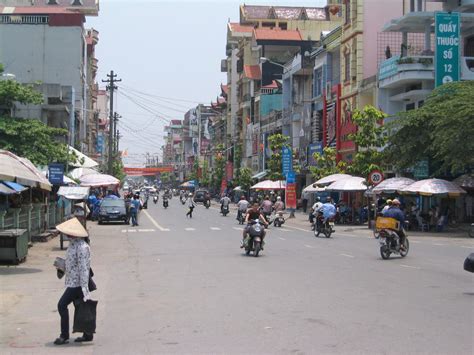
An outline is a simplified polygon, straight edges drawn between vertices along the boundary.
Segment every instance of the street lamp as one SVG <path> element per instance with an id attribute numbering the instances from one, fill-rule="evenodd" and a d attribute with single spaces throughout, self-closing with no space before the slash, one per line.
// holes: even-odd
<path id="1" fill-rule="evenodd" d="M 259 60 L 260 63 L 262 64 L 266 62 L 268 62 L 275 65 L 282 67 L 284 70 L 285 68 L 285 66 L 279 63 L 272 61 L 269 59 L 265 57 L 260 57 Z"/>

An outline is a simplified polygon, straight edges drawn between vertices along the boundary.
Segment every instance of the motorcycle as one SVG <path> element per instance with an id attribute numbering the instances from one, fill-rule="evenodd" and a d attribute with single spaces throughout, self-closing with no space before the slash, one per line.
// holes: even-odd
<path id="1" fill-rule="evenodd" d="M 273 221 L 273 223 L 275 227 L 280 227 L 285 223 L 285 219 L 283 215 L 283 211 L 278 211 L 280 212 L 277 212 Z"/>
<path id="2" fill-rule="evenodd" d="M 186 202 L 186 198 L 184 196 L 180 198 L 180 200 L 183 206 Z"/>
<path id="3" fill-rule="evenodd" d="M 165 209 L 168 208 L 169 205 L 168 200 L 167 198 L 163 198 L 163 206 Z"/>
<path id="4" fill-rule="evenodd" d="M 243 225 L 245 220 L 245 213 L 239 210 L 237 215 L 237 219 L 240 225 Z"/>
<path id="5" fill-rule="evenodd" d="M 273 213 L 266 212 L 262 212 L 262 214 L 264 217 L 267 223 L 267 226 L 264 227 L 267 228 L 274 222 L 275 217 Z"/>
<path id="6" fill-rule="evenodd" d="M 404 248 L 401 248 L 400 237 L 396 231 L 399 230 L 399 222 L 392 218 L 382 217 L 378 217 L 376 221 L 376 231 L 375 235 L 376 239 L 379 239 L 380 247 L 380 252 L 382 259 L 386 260 L 389 259 L 391 254 L 395 254 L 404 257 L 408 254 L 409 248 L 409 242 L 407 236 L 405 236 Z"/>
<path id="7" fill-rule="evenodd" d="M 205 200 L 204 203 L 204 207 L 205 205 L 206 209 L 209 209 L 211 203 L 210 200 Z"/>
<path id="8" fill-rule="evenodd" d="M 153 198 L 154 205 L 155 204 L 158 202 L 158 197 L 156 194 Z"/>
<path id="9" fill-rule="evenodd" d="M 229 213 L 229 206 L 222 206 L 221 208 L 221 212 L 224 217 Z"/>
<path id="10" fill-rule="evenodd" d="M 254 257 L 258 257 L 259 254 L 262 249 L 263 243 L 264 229 L 260 223 L 258 219 L 249 222 L 249 229 L 248 234 L 244 241 L 245 254 L 249 256 L 252 251 Z"/>
<path id="11" fill-rule="evenodd" d="M 334 232 L 334 225 L 335 227 L 334 217 L 325 219 L 322 213 L 318 213 L 318 215 L 316 218 L 317 221 L 314 225 L 314 233 L 315 237 L 319 237 L 319 236 L 322 232 L 326 238 L 330 238 L 332 233 Z"/>

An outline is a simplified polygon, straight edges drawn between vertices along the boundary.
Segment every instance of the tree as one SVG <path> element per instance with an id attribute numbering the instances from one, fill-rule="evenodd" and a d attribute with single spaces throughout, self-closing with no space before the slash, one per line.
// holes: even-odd
<path id="1" fill-rule="evenodd" d="M 201 185 L 206 187 L 210 185 L 211 180 L 210 173 L 209 165 L 207 160 L 204 160 L 202 165 L 202 169 L 200 183 Z"/>
<path id="2" fill-rule="evenodd" d="M 325 147 L 323 150 L 323 154 L 318 153 L 314 153 L 313 157 L 316 163 L 316 166 L 309 166 L 313 179 L 318 180 L 326 176 L 333 174 L 341 173 L 345 173 L 347 166 L 345 162 L 341 161 L 337 162 L 337 154 L 335 149 L 330 147 Z"/>
<path id="3" fill-rule="evenodd" d="M 267 164 L 269 172 L 268 177 L 271 180 L 282 180 L 285 178 L 282 173 L 282 148 L 291 146 L 288 144 L 289 137 L 277 133 L 268 137 L 269 147 L 272 152 L 272 154 Z"/>
<path id="4" fill-rule="evenodd" d="M 251 186 L 252 186 L 252 173 L 251 169 L 245 167 L 243 168 L 238 169 L 238 178 L 236 178 L 236 184 L 241 187 L 244 191 L 249 191 Z"/>
<path id="5" fill-rule="evenodd" d="M 118 158 L 113 161 L 113 166 L 112 164 L 113 171 L 112 175 L 121 181 L 125 178 L 126 174 L 124 172 L 124 166 L 121 158 Z"/>
<path id="6" fill-rule="evenodd" d="M 216 146 L 215 150 L 214 163 L 212 183 L 213 187 L 217 190 L 220 190 L 220 188 L 225 171 L 225 166 L 226 160 L 223 153 L 224 149 L 224 145 L 220 144 Z"/>
<path id="7" fill-rule="evenodd" d="M 43 102 L 43 98 L 42 94 L 34 89 L 33 85 L 25 85 L 20 83 L 15 80 L 0 80 L 0 108 L 10 110 L 14 105 L 16 101 L 22 104 L 40 104 Z M 4 70 L 2 65 L 0 65 L 0 74 L 2 74 Z"/>
<path id="8" fill-rule="evenodd" d="M 465 81 L 445 84 L 435 89 L 421 108 L 401 113 L 399 118 L 389 126 L 392 131 L 386 151 L 386 155 L 389 161 L 399 169 L 412 168 L 416 163 L 428 159 L 431 175 L 453 175 L 474 169 L 474 81 Z"/>
<path id="9" fill-rule="evenodd" d="M 387 140 L 385 134 L 385 129 L 381 122 L 386 116 L 386 114 L 370 105 L 366 105 L 363 110 L 356 110 L 353 115 L 352 120 L 357 127 L 357 132 L 349 135 L 349 139 L 353 140 L 357 147 L 357 152 L 353 160 L 347 169 L 350 173 L 364 177 L 368 176 L 370 172 L 376 169 L 381 170 L 383 159 L 382 149 L 385 145 Z"/>

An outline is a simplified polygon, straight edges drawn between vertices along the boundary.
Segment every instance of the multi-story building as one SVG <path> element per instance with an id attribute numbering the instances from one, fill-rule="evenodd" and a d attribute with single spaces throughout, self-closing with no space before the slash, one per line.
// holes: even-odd
<path id="1" fill-rule="evenodd" d="M 435 87 L 435 69 L 434 64 L 435 44 L 434 31 L 435 15 L 434 10 L 460 13 L 460 80 L 474 80 L 474 1 L 418 1 L 404 2 L 400 0 L 405 6 L 405 12 L 402 16 L 387 22 L 379 39 L 378 48 L 385 48 L 386 54 L 379 59 L 378 87 L 379 85 L 378 106 L 393 119 L 398 112 L 411 110 L 422 106 L 427 97 Z"/>
<path id="2" fill-rule="evenodd" d="M 86 124 L 85 127 L 85 132 L 84 142 L 85 148 L 82 152 L 90 156 L 97 154 L 96 149 L 96 145 L 98 134 L 98 116 L 95 109 L 97 102 L 98 90 L 98 85 L 96 81 L 96 76 L 98 68 L 98 60 L 95 55 L 95 47 L 98 42 L 98 32 L 93 29 L 88 29 L 86 32 L 87 54 L 86 61 L 86 68 L 87 72 L 85 89 L 86 93 L 86 97 L 85 104 L 86 108 L 84 114 Z"/>
<path id="3" fill-rule="evenodd" d="M 85 113 L 92 107 L 88 102 L 94 89 L 93 84 L 94 69 L 93 48 L 97 39 L 97 33 L 91 32 L 91 47 L 88 46 L 88 33 L 84 26 L 86 16 L 97 16 L 99 9 L 98 0 L 84 0 L 80 1 L 60 0 L 13 1 L 5 0 L 0 7 L 0 61 L 4 66 L 5 72 L 14 75 L 19 82 L 31 84 L 41 82 L 37 87 L 44 95 L 44 103 L 40 105 L 17 105 L 13 113 L 14 117 L 36 118 L 53 127 L 67 128 L 69 132 L 69 144 L 86 151 L 87 120 L 90 116 Z M 88 48 L 92 51 L 88 57 Z"/>
<path id="4" fill-rule="evenodd" d="M 96 134 L 95 147 L 95 154 L 90 154 L 91 158 L 97 161 L 100 165 L 105 167 L 106 161 L 108 143 L 109 117 L 109 92 L 103 89 L 99 89 L 97 92 L 97 98 L 93 109 Z"/>

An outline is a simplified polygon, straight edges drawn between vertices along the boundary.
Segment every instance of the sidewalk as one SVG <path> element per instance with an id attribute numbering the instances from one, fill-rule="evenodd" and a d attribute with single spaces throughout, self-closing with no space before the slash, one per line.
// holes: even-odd
<path id="1" fill-rule="evenodd" d="M 468 226 L 462 226 L 459 228 L 453 228 L 449 227 L 446 231 L 442 232 L 428 231 L 430 232 L 424 232 L 413 230 L 408 230 L 408 235 L 412 237 L 452 238 L 464 238 L 471 239 L 468 234 Z M 295 211 L 295 218 L 289 218 L 289 212 L 285 212 L 286 225 L 310 230 L 310 226 L 308 218 L 308 214 L 301 211 Z M 368 237 L 373 235 L 373 231 L 369 229 L 367 224 L 361 225 L 341 225 L 336 224 L 336 232 L 351 232 L 355 234 Z"/>

